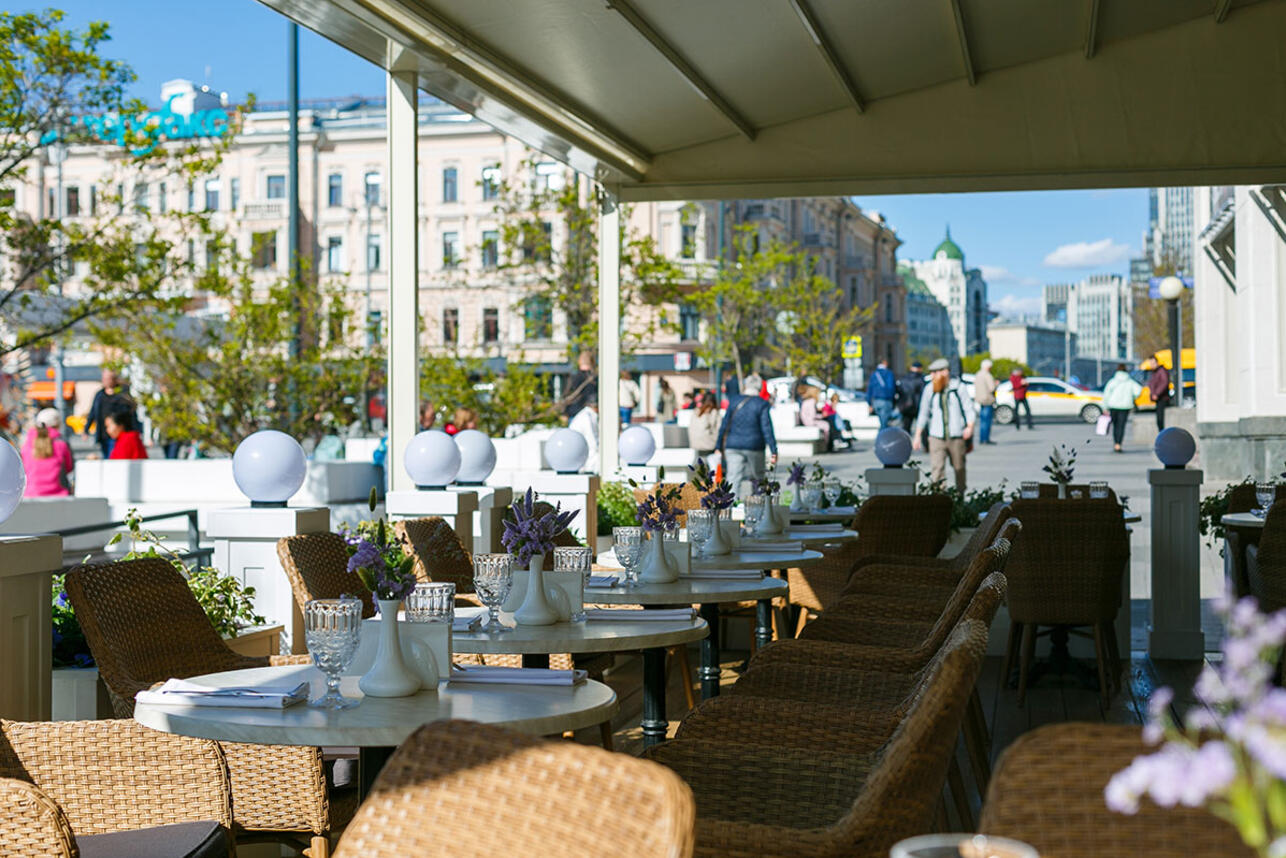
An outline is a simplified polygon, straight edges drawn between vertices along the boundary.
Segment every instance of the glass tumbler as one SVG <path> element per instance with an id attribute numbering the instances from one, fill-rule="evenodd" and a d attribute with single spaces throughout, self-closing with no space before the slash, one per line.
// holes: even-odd
<path id="1" fill-rule="evenodd" d="M 343 697 L 339 691 L 340 679 L 356 653 L 360 638 L 363 603 L 356 598 L 310 600 L 306 603 L 303 616 L 306 646 L 316 665 L 326 677 L 326 693 L 308 703 L 311 707 L 334 710 L 345 709 L 359 704 L 359 700 Z"/>
<path id="2" fill-rule="evenodd" d="M 499 619 L 500 607 L 508 597 L 512 588 L 513 578 L 513 555 L 506 554 L 478 554 L 474 556 L 474 587 L 479 599 L 489 610 L 489 620 L 480 631 L 487 633 L 502 633 L 510 631 L 510 627 L 503 625 Z"/>
<path id="3" fill-rule="evenodd" d="M 1268 509 L 1274 502 L 1276 491 L 1276 487 L 1274 483 L 1268 482 L 1260 482 L 1255 485 L 1256 500 L 1259 506 L 1255 511 L 1259 516 L 1266 516 Z"/>
<path id="4" fill-rule="evenodd" d="M 1039 483 L 1031 481 L 1020 482 L 1020 499 L 1034 499 L 1039 498 L 1040 493 L 1039 488 Z"/>
<path id="5" fill-rule="evenodd" d="M 417 584 L 412 592 L 405 598 L 406 621 L 419 623 L 438 622 L 452 622 L 454 618 L 454 607 L 456 584 L 448 582 L 429 582 Z"/>
<path id="6" fill-rule="evenodd" d="M 821 502 L 823 494 L 823 488 L 821 482 L 810 481 L 805 483 L 801 490 L 801 497 L 803 504 L 809 512 L 817 512 L 821 507 Z"/>
<path id="7" fill-rule="evenodd" d="M 713 529 L 717 524 L 718 513 L 714 510 L 704 509 L 694 509 L 687 512 L 687 523 L 689 538 L 697 549 L 699 556 L 705 557 L 705 546 L 713 535 Z"/>
<path id="8" fill-rule="evenodd" d="M 570 621 L 579 622 L 586 620 L 586 614 L 584 608 L 584 589 L 588 584 L 593 561 L 593 549 L 586 546 L 576 546 L 574 547 L 555 547 L 553 553 L 553 572 L 571 572 L 578 573 L 582 576 L 581 597 L 578 608 L 571 614 Z"/>
<path id="9" fill-rule="evenodd" d="M 744 519 L 747 530 L 753 532 L 766 511 L 767 497 L 763 495 L 752 495 L 746 497 L 744 501 Z"/>
<path id="10" fill-rule="evenodd" d="M 837 505 L 842 493 L 842 484 L 837 480 L 825 480 L 823 483 L 823 489 L 824 495 L 831 507 Z"/>
<path id="11" fill-rule="evenodd" d="M 1092 499 L 1107 499 L 1109 496 L 1109 485 L 1107 481 L 1090 481 L 1088 485 L 1089 491 L 1089 497 Z"/>

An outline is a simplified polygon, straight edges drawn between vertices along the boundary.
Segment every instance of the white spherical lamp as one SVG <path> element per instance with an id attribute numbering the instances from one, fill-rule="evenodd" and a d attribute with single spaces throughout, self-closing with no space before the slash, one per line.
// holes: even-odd
<path id="1" fill-rule="evenodd" d="M 642 426 L 631 426 L 621 433 L 618 443 L 619 455 L 621 459 L 626 465 L 637 466 L 646 465 L 655 452 L 656 446 L 654 437 L 648 429 Z"/>
<path id="2" fill-rule="evenodd" d="M 1185 288 L 1183 281 L 1179 277 L 1173 276 L 1167 276 L 1161 280 L 1158 286 L 1158 292 L 1161 298 L 1168 301 L 1175 301 L 1179 299 Z"/>
<path id="3" fill-rule="evenodd" d="M 1185 430 L 1179 427 L 1170 427 L 1163 430 L 1157 435 L 1154 445 L 1154 452 L 1157 457 L 1167 469 L 1182 469 L 1196 454 L 1196 445 L 1193 436 Z"/>
<path id="4" fill-rule="evenodd" d="M 912 450 L 912 438 L 903 428 L 890 426 L 883 429 L 877 434 L 874 444 L 874 451 L 877 458 L 885 467 L 902 467 L 910 457 Z"/>
<path id="5" fill-rule="evenodd" d="M 497 458 L 496 449 L 491 439 L 483 432 L 476 430 L 464 430 L 454 435 L 454 441 L 460 452 L 460 466 L 456 478 L 457 482 L 462 485 L 482 485 L 494 469 Z"/>
<path id="6" fill-rule="evenodd" d="M 250 501 L 252 507 L 285 507 L 288 500 L 303 486 L 307 469 L 306 457 L 300 444 L 288 434 L 275 430 L 261 430 L 250 435 L 239 444 L 232 458 L 233 475 L 239 489 Z"/>
<path id="7" fill-rule="evenodd" d="M 461 450 L 451 436 L 440 430 L 426 430 L 415 435 L 406 446 L 404 454 L 404 470 L 420 490 L 443 489 L 455 480 L 461 468 L 462 458 Z"/>
<path id="8" fill-rule="evenodd" d="M 8 520 L 21 502 L 26 488 L 27 478 L 21 457 L 11 443 L 0 443 L 0 524 Z"/>
<path id="9" fill-rule="evenodd" d="M 546 461 L 553 470 L 559 473 L 577 473 L 584 466 L 589 454 L 588 444 L 584 436 L 578 432 L 569 428 L 563 428 L 554 432 L 546 442 L 544 452 Z"/>

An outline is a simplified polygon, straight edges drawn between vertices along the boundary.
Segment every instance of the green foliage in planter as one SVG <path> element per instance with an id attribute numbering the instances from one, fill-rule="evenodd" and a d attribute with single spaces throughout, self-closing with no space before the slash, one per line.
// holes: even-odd
<path id="1" fill-rule="evenodd" d="M 956 486 L 949 487 L 942 481 L 920 483 L 916 490 L 918 495 L 940 494 L 948 496 L 952 500 L 951 527 L 952 532 L 977 527 L 981 517 L 997 502 L 1005 500 L 1005 481 L 1001 480 L 1000 486 L 966 490 L 963 494 Z"/>
<path id="2" fill-rule="evenodd" d="M 206 567 L 190 575 L 188 585 L 217 632 L 224 637 L 234 637 L 242 627 L 266 624 L 266 619 L 255 612 L 253 602 L 254 588 L 243 585 L 235 578 L 221 574 L 214 568 Z"/>
<path id="3" fill-rule="evenodd" d="M 598 523 L 597 527 L 598 535 L 611 535 L 613 526 L 638 526 L 637 505 L 632 489 L 626 483 L 603 483 L 597 494 Z"/>
<path id="4" fill-rule="evenodd" d="M 1199 532 L 1204 539 L 1207 546 L 1217 548 L 1221 557 L 1224 553 L 1224 542 L 1226 529 L 1222 522 L 1222 517 L 1228 513 L 1230 499 L 1233 491 L 1242 485 L 1253 485 L 1254 481 L 1249 476 L 1240 483 L 1231 484 L 1201 500 L 1199 506 Z"/>
<path id="5" fill-rule="evenodd" d="M 52 663 L 54 667 L 92 667 L 94 662 L 82 630 L 65 592 L 63 575 L 54 575 L 52 586 Z"/>

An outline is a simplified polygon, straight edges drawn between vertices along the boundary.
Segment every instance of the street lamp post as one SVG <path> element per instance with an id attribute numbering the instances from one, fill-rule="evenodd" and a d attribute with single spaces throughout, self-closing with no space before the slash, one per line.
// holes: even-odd
<path id="1" fill-rule="evenodd" d="M 1183 407 L 1184 392 L 1182 360 L 1181 309 L 1179 302 L 1185 288 L 1182 280 L 1176 276 L 1167 276 L 1158 285 L 1159 296 L 1168 302 L 1168 317 L 1170 330 L 1171 362 L 1171 381 L 1174 387 L 1174 402 L 1177 407 Z"/>

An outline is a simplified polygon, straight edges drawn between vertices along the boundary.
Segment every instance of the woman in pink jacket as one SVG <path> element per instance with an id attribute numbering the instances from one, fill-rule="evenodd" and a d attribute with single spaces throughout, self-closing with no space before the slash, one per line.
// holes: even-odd
<path id="1" fill-rule="evenodd" d="M 60 437 L 59 426 L 61 421 L 58 412 L 51 408 L 45 408 L 37 414 L 35 427 L 27 434 L 22 450 L 22 457 L 28 482 L 23 496 L 32 497 L 65 496 L 70 494 L 69 481 L 74 466 L 70 446 Z"/>

